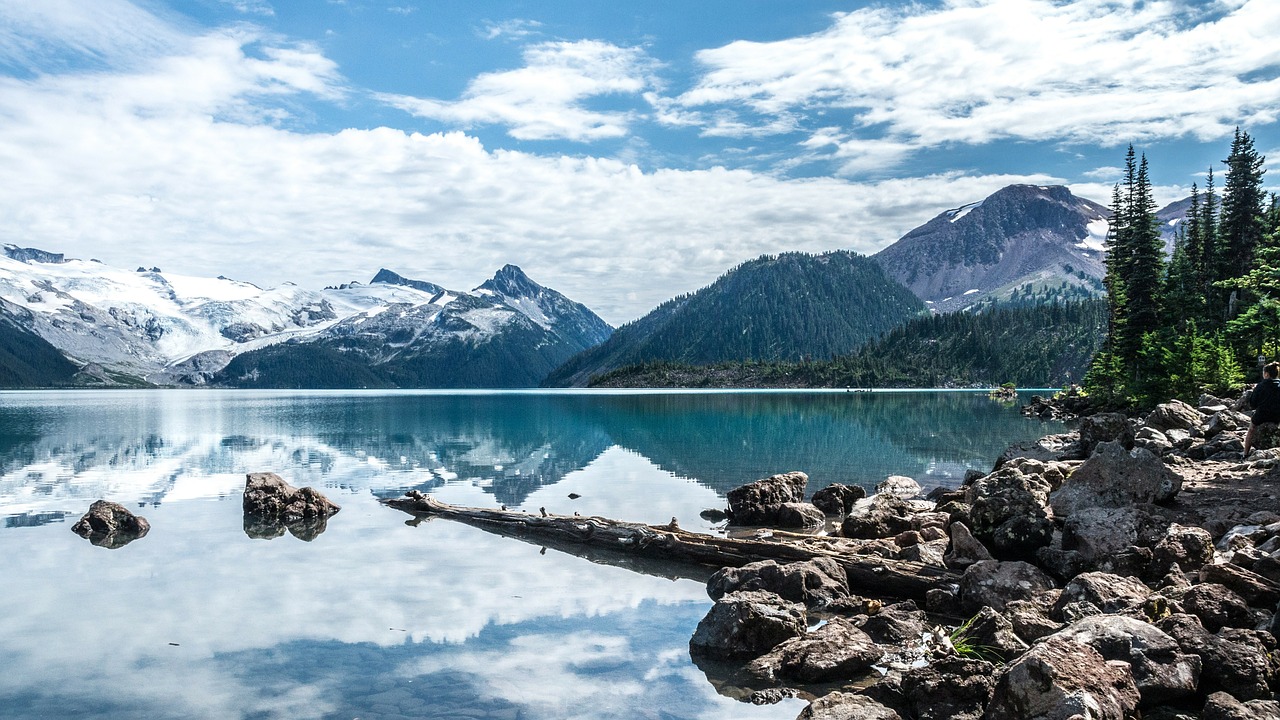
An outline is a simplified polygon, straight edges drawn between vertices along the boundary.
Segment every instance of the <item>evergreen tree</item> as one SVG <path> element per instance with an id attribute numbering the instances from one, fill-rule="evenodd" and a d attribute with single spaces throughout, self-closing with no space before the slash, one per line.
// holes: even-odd
<path id="1" fill-rule="evenodd" d="M 1228 158 L 1224 161 L 1227 166 L 1227 171 L 1219 232 L 1221 264 L 1225 274 L 1220 280 L 1243 277 L 1251 270 L 1254 253 L 1264 233 L 1261 217 L 1265 209 L 1266 196 L 1262 184 L 1264 157 L 1255 150 L 1252 138 L 1237 127 Z"/>

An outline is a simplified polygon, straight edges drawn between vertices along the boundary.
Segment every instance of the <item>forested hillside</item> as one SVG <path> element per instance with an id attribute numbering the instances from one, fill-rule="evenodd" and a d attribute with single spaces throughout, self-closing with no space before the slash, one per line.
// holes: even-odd
<path id="1" fill-rule="evenodd" d="M 894 329 L 855 352 L 826 361 L 722 363 L 702 366 L 677 363 L 649 363 L 632 365 L 592 379 L 592 386 L 613 387 L 948 387 L 993 386 L 1010 381 L 1021 387 L 1056 387 L 1081 379 L 1104 335 L 1107 321 L 1107 303 L 1096 299 L 1081 302 L 996 306 L 977 312 L 960 312 L 914 319 Z"/>
<path id="2" fill-rule="evenodd" d="M 27 330 L 14 320 L 8 308 L 0 307 L 0 388 L 50 387 L 69 385 L 78 368 L 56 348 L 35 334 Z"/>
<path id="3" fill-rule="evenodd" d="M 704 289 L 666 302 L 647 315 L 618 329 L 609 340 L 570 359 L 543 382 L 548 386 L 585 385 L 589 378 L 625 365 L 658 361 L 697 364 L 744 360 L 781 361 L 831 357 L 848 352 L 902 322 L 925 312 L 924 304 L 907 289 L 887 276 L 877 263 L 855 253 L 839 251 L 820 255 L 793 253 L 757 258 L 733 269 Z"/>

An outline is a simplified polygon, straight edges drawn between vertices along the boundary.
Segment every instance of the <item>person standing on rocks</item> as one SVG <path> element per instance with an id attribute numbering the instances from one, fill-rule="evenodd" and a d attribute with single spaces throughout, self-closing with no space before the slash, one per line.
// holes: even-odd
<path id="1" fill-rule="evenodd" d="M 1255 386 L 1250 395 L 1250 404 L 1254 409 L 1251 424 L 1244 441 L 1243 451 L 1246 457 L 1250 452 L 1254 441 L 1258 426 L 1264 423 L 1280 423 L 1280 378 L 1280 363 L 1273 362 L 1263 366 L 1263 379 Z"/>

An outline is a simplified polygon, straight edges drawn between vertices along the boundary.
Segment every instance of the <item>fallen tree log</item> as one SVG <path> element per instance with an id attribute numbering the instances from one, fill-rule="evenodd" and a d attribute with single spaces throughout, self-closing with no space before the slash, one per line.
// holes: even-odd
<path id="1" fill-rule="evenodd" d="M 417 517 L 439 517 L 454 520 L 509 537 L 549 545 L 574 554 L 585 555 L 572 547 L 588 548 L 623 557 L 647 558 L 702 567 L 699 573 L 657 573 L 645 568 L 642 572 L 672 576 L 705 578 L 705 573 L 723 567 L 737 567 L 768 559 L 783 563 L 811 560 L 823 557 L 832 558 L 844 568 L 853 593 L 880 598 L 912 599 L 922 604 L 929 589 L 953 587 L 961 576 L 945 568 L 916 562 L 889 559 L 857 552 L 862 541 L 824 536 L 808 536 L 776 531 L 757 538 L 720 537 L 685 531 L 674 525 L 656 526 L 597 517 L 551 515 L 450 505 L 413 490 L 407 496 L 382 502 Z M 608 563 L 628 567 L 626 562 Z"/>

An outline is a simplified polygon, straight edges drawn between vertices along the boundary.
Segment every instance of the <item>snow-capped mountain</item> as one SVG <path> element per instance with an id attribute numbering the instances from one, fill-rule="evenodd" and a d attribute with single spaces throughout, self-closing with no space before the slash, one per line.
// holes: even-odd
<path id="1" fill-rule="evenodd" d="M 166 273 L 155 267 L 131 271 L 35 249 L 5 245 L 0 260 L 0 301 L 6 301 L 14 321 L 57 348 L 79 366 L 100 367 L 110 374 L 133 377 L 159 384 L 203 384 L 222 371 L 236 357 L 265 348 L 311 344 L 357 351 L 361 363 L 375 365 L 420 354 L 422 345 L 453 341 L 484 347 L 527 325 L 537 327 L 545 336 L 533 342 L 543 354 L 566 357 L 609 336 L 611 328 L 583 306 L 531 281 L 517 268 L 509 265 L 472 293 L 450 292 L 432 283 L 406 279 L 384 268 L 370 284 L 352 283 L 313 292 L 289 283 L 270 289 L 221 277 L 214 279 Z M 419 372 L 377 384 L 398 385 L 433 373 Z M 290 381 L 275 386 L 297 386 Z M 233 383 L 240 376 L 226 375 Z"/>
<path id="2" fill-rule="evenodd" d="M 1102 205 L 1076 196 L 1063 186 L 1009 185 L 981 201 L 943 212 L 874 256 L 891 276 L 904 283 L 936 312 L 965 308 L 984 300 L 1033 295 L 1062 296 L 1100 293 L 1109 211 Z"/>
<path id="3" fill-rule="evenodd" d="M 380 272 L 381 283 L 344 286 L 326 295 L 335 307 L 358 306 L 367 293 L 417 293 L 416 301 L 391 301 L 353 314 L 320 331 L 236 357 L 217 378 L 220 383 L 249 387 L 340 387 L 363 386 L 436 387 L 532 387 L 567 358 L 608 338 L 613 330 L 586 307 L 532 281 L 517 267 L 509 264 L 472 292 L 421 290 L 423 283 Z"/>

